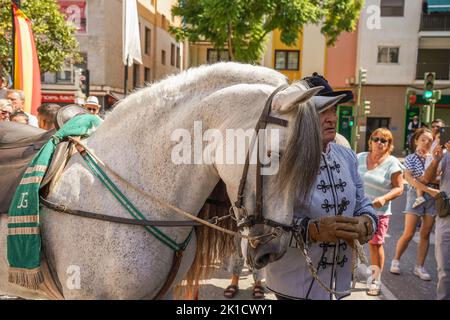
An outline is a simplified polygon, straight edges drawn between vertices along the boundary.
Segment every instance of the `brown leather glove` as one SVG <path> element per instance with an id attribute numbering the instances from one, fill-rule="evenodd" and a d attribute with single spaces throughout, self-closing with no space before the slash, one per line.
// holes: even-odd
<path id="1" fill-rule="evenodd" d="M 364 215 L 351 218 L 349 219 L 353 219 L 356 223 L 351 224 L 347 225 L 346 229 L 352 236 L 355 232 L 357 235 L 356 239 L 362 244 L 368 242 L 373 236 L 373 231 L 372 220 L 368 215 Z M 345 237 L 344 240 L 353 247 L 353 240 L 356 238 L 350 237 Z"/>
<path id="2" fill-rule="evenodd" d="M 343 239 L 349 243 L 353 243 L 353 239 L 357 239 L 360 235 L 355 231 L 357 230 L 356 226 L 359 222 L 355 218 L 342 216 L 328 216 L 330 217 L 325 217 L 315 220 L 311 220 L 309 224 L 308 231 L 310 240 L 314 242 L 321 242 L 336 243 L 339 239 Z"/>

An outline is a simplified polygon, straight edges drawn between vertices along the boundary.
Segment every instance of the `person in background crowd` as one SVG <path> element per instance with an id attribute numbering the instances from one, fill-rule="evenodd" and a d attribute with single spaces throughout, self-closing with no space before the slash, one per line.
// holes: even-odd
<path id="1" fill-rule="evenodd" d="M 13 107 L 10 101 L 6 99 L 0 99 L 0 121 L 10 121 L 10 116 L 13 112 Z"/>
<path id="2" fill-rule="evenodd" d="M 89 112 L 93 114 L 98 115 L 100 110 L 100 106 L 98 98 L 94 96 L 89 96 L 86 101 L 84 106 Z"/>
<path id="3" fill-rule="evenodd" d="M 241 244 L 241 238 L 237 237 L 235 239 L 235 245 L 237 249 L 230 258 L 229 265 L 229 270 L 232 274 L 229 287 L 228 285 L 223 294 L 227 298 L 232 298 L 239 292 L 239 288 L 238 284 L 240 275 L 241 275 L 245 260 L 242 255 Z M 253 277 L 254 285 L 252 293 L 253 298 L 258 299 L 264 298 L 265 294 L 264 288 L 262 285 L 262 270 L 251 270 Z"/>
<path id="4" fill-rule="evenodd" d="M 38 109 L 38 123 L 40 128 L 46 130 L 50 130 L 55 128 L 56 115 L 61 106 L 60 106 L 56 104 L 42 104 Z"/>
<path id="5" fill-rule="evenodd" d="M 25 112 L 21 111 L 17 111 L 10 115 L 10 121 L 12 121 L 29 125 L 29 118 L 27 114 Z"/>
<path id="6" fill-rule="evenodd" d="M 416 133 L 414 137 L 416 148 L 415 153 L 408 155 L 405 159 L 404 164 L 406 168 L 404 174 L 407 181 L 411 186 L 407 194 L 407 201 L 405 209 L 405 224 L 403 233 L 397 243 L 395 256 L 391 263 L 390 272 L 396 274 L 401 274 L 400 263 L 400 259 L 414 235 L 417 223 L 420 218 L 422 219 L 420 230 L 420 239 L 418 247 L 417 260 L 413 273 L 422 280 L 427 281 L 431 280 L 431 277 L 424 267 L 424 265 L 429 245 L 429 237 L 434 224 L 434 217 L 436 212 L 434 196 L 439 192 L 438 187 L 434 184 L 424 185 L 421 181 L 425 171 L 425 159 L 431 148 L 433 140 L 432 134 L 430 130 L 426 128 L 421 128 Z M 426 201 L 415 208 L 412 206 L 416 199 L 416 189 L 421 189 L 424 193 Z"/>
<path id="7" fill-rule="evenodd" d="M 448 210 L 443 210 L 436 219 L 435 244 L 435 255 L 437 263 L 438 282 L 437 285 L 437 300 L 450 300 L 450 216 Z M 450 152 L 450 142 L 446 142 L 445 147 L 446 151 L 445 155 L 440 144 L 437 145 L 433 153 L 433 159 L 429 166 L 426 170 L 424 176 L 424 183 L 437 182 L 440 175 L 440 191 L 442 195 L 448 199 L 450 192 Z"/>
<path id="8" fill-rule="evenodd" d="M 423 123 L 419 121 L 419 116 L 415 115 L 412 120 L 408 125 L 407 130 L 408 128 L 408 134 L 407 138 L 408 146 L 410 149 L 411 150 L 415 150 L 414 139 L 413 139 L 415 132 L 419 129 L 425 125 Z"/>
<path id="9" fill-rule="evenodd" d="M 25 96 L 23 91 L 21 90 L 8 90 L 7 95 L 7 99 L 11 100 L 14 110 L 14 112 L 20 111 L 24 111 L 25 101 Z M 33 126 L 38 127 L 38 122 L 37 118 L 33 115 L 32 115 L 27 112 L 25 112 L 29 118 L 29 124 Z"/>
<path id="10" fill-rule="evenodd" d="M 385 237 L 389 226 L 389 219 L 392 214 L 391 209 L 391 201 L 403 194 L 403 168 L 399 160 L 391 155 L 393 148 L 393 136 L 390 130 L 385 128 L 377 128 L 371 135 L 369 139 L 369 152 L 365 152 L 357 154 L 358 162 L 358 171 L 364 183 L 364 190 L 366 195 L 372 202 L 378 217 L 378 228 L 374 236 L 369 242 L 371 265 L 375 267 L 373 271 L 372 283 L 366 292 L 368 295 L 377 296 L 381 294 L 381 275 L 384 267 L 385 255 L 383 246 Z"/>
<path id="11" fill-rule="evenodd" d="M 0 99 L 6 99 L 7 95 L 7 90 L 8 92 L 7 85 L 7 81 L 5 76 L 3 76 L 0 72 Z"/>

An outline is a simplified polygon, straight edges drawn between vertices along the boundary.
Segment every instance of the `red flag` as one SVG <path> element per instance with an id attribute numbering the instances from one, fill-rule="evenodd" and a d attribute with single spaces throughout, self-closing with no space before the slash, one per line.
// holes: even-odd
<path id="1" fill-rule="evenodd" d="M 32 31 L 31 22 L 20 9 L 13 5 L 14 17 L 15 35 L 14 44 L 15 48 L 14 77 L 14 88 L 17 89 L 23 90 L 25 95 L 25 102 L 24 111 L 37 115 L 37 109 L 41 103 L 41 81 L 40 70 L 34 38 Z"/>

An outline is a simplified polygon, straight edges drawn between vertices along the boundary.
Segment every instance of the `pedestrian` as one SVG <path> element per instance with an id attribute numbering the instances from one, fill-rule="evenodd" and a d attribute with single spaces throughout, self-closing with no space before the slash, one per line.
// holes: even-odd
<path id="1" fill-rule="evenodd" d="M 439 192 L 437 184 L 429 184 L 425 185 L 422 180 L 425 170 L 425 165 L 426 157 L 429 153 L 433 140 L 432 134 L 430 130 L 426 128 L 421 128 L 416 133 L 414 139 L 416 147 L 415 153 L 408 155 L 404 161 L 405 168 L 404 175 L 410 186 L 407 195 L 407 201 L 405 209 L 405 221 L 404 230 L 402 235 L 397 242 L 395 256 L 391 263 L 390 272 L 396 274 L 401 274 L 400 261 L 401 257 L 406 249 L 414 235 L 418 220 L 422 219 L 420 230 L 420 237 L 417 255 L 417 262 L 413 272 L 416 276 L 425 281 L 431 280 L 431 277 L 424 267 L 424 264 L 428 250 L 430 234 L 434 224 L 434 217 L 436 212 L 434 196 Z M 412 208 L 417 196 L 416 189 L 423 190 L 426 201 L 414 208 Z"/>
<path id="2" fill-rule="evenodd" d="M 8 92 L 7 83 L 6 77 L 2 74 L 0 74 L 0 99 L 6 99 L 7 97 L 7 90 Z"/>
<path id="3" fill-rule="evenodd" d="M 419 120 L 419 116 L 417 115 L 415 115 L 412 120 L 413 121 L 409 122 L 407 129 L 408 129 L 408 133 L 407 140 L 408 146 L 410 150 L 415 150 L 414 141 L 414 139 L 413 138 L 416 131 L 423 126 L 423 122 L 422 124 Z"/>
<path id="4" fill-rule="evenodd" d="M 29 118 L 27 114 L 25 112 L 21 111 L 17 111 L 10 115 L 10 121 L 12 121 L 29 125 Z"/>
<path id="5" fill-rule="evenodd" d="M 437 300 L 450 300 L 450 204 L 448 199 L 450 195 L 450 152 L 450 141 L 445 144 L 446 153 L 443 152 L 442 147 L 438 144 L 433 154 L 433 159 L 426 171 L 424 177 L 424 182 L 431 182 L 436 181 L 440 176 L 440 192 L 438 196 L 436 202 L 438 209 L 438 217 L 436 218 L 435 239 L 435 254 L 437 265 L 438 280 L 437 287 Z"/>
<path id="6" fill-rule="evenodd" d="M 100 106 L 98 98 L 94 96 L 89 96 L 86 101 L 84 106 L 89 112 L 93 114 L 98 115 L 100 111 Z"/>
<path id="7" fill-rule="evenodd" d="M 62 107 L 56 104 L 42 104 L 38 109 L 38 115 L 37 115 L 39 127 L 42 129 L 46 130 L 50 130 L 55 128 L 56 119 L 56 115 L 57 113 L 61 108 Z"/>
<path id="8" fill-rule="evenodd" d="M 11 100 L 14 110 L 14 112 L 21 111 L 25 112 L 29 118 L 29 124 L 35 127 L 38 127 L 38 122 L 37 118 L 29 113 L 24 111 L 25 103 L 25 95 L 23 91 L 21 90 L 8 90 L 7 93 L 7 99 Z"/>
<path id="9" fill-rule="evenodd" d="M 235 247 L 236 249 L 232 255 L 229 260 L 229 266 L 228 271 L 232 273 L 232 276 L 230 280 L 230 285 L 228 285 L 224 292 L 224 296 L 227 298 L 234 298 L 239 291 L 239 279 L 243 269 L 245 260 L 242 254 L 241 245 L 241 237 L 235 237 Z M 252 291 L 252 296 L 256 299 L 260 299 L 264 298 L 265 294 L 264 288 L 262 285 L 262 280 L 263 270 L 250 270 L 252 273 L 254 284 Z"/>
<path id="10" fill-rule="evenodd" d="M 352 150 L 331 142 L 335 139 L 337 126 L 336 103 L 350 101 L 354 97 L 351 91 L 335 92 L 322 76 L 315 76 L 304 79 L 310 87 L 321 86 L 325 87 L 317 95 L 337 98 L 331 101 L 323 97 L 315 97 L 315 105 L 319 115 L 319 119 L 322 130 L 322 142 L 323 152 L 321 157 L 320 170 L 314 187 L 307 203 L 301 206 L 297 205 L 294 214 L 294 223 L 299 236 L 292 237 L 286 252 L 280 260 L 271 263 L 266 266 L 266 287 L 274 293 L 278 299 L 330 299 L 334 297 L 341 299 L 350 293 L 352 266 L 352 248 L 354 239 L 358 239 L 362 244 L 371 239 L 377 227 L 377 217 L 370 200 L 364 195 L 363 185 L 357 170 L 358 165 L 356 156 Z M 309 270 L 310 266 L 299 248 L 305 243 L 312 265 L 316 267 L 318 272 L 314 274 Z M 316 278 L 327 285 L 327 289 L 321 286 Z"/>
<path id="11" fill-rule="evenodd" d="M 13 112 L 13 107 L 9 99 L 0 99 L 0 121 L 10 121 L 10 116 Z"/>
<path id="12" fill-rule="evenodd" d="M 369 139 L 369 152 L 365 152 L 357 154 L 358 162 L 358 171 L 364 183 L 364 188 L 366 196 L 371 200 L 377 214 L 378 220 L 378 228 L 374 236 L 369 242 L 369 246 L 372 269 L 372 282 L 366 292 L 369 296 L 378 296 L 381 292 L 381 275 L 383 270 L 385 259 L 385 254 L 383 246 L 385 238 L 389 225 L 389 219 L 392 214 L 391 207 L 391 201 L 402 195 L 404 187 L 403 176 L 403 167 L 399 160 L 391 155 L 394 147 L 392 132 L 386 128 L 377 128 L 371 135 Z"/>

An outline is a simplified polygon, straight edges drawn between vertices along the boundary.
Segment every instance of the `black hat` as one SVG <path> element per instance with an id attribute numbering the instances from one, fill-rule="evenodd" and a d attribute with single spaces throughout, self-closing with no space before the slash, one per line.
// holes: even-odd
<path id="1" fill-rule="evenodd" d="M 343 96 L 338 102 L 343 103 L 353 100 L 354 96 L 352 91 L 348 90 L 336 91 L 333 90 L 326 79 L 322 76 L 317 74 L 318 73 L 313 73 L 313 76 L 302 79 L 305 80 L 311 88 L 321 86 L 325 88 L 318 92 L 316 96 L 334 97 Z"/>

